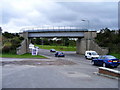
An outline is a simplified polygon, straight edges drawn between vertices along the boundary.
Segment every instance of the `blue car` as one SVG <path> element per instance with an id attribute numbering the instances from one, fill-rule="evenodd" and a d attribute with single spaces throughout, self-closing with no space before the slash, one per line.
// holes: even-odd
<path id="1" fill-rule="evenodd" d="M 55 57 L 65 57 L 64 53 L 62 52 L 56 52 L 55 55 Z"/>
<path id="2" fill-rule="evenodd" d="M 94 65 L 97 65 L 105 67 L 117 67 L 118 66 L 120 62 L 118 61 L 120 60 L 115 57 L 111 55 L 104 55 L 102 56 L 98 57 L 100 58 L 94 59 L 90 62 Z"/>
<path id="3" fill-rule="evenodd" d="M 56 52 L 56 50 L 54 49 L 50 49 L 50 52 Z"/>

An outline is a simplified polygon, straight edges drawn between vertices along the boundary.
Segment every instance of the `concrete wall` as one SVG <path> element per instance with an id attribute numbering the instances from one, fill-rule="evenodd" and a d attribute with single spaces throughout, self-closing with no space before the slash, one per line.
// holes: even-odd
<path id="1" fill-rule="evenodd" d="M 76 51 L 77 54 L 83 54 L 86 52 L 84 51 L 91 50 L 96 51 L 98 54 L 103 55 L 107 54 L 108 53 L 108 49 L 100 47 L 98 44 L 94 42 L 94 38 L 97 36 L 96 32 L 85 32 L 84 34 L 84 38 L 78 38 L 78 39 L 76 43 L 77 50 Z"/>
<path id="2" fill-rule="evenodd" d="M 86 39 L 84 38 L 78 38 L 78 40 L 76 42 L 76 53 L 79 54 L 84 54 L 87 48 L 87 46 Z"/>
<path id="3" fill-rule="evenodd" d="M 29 39 L 24 39 L 21 44 L 21 46 L 17 48 L 17 54 L 19 55 L 27 53 L 30 53 L 29 47 L 30 41 Z"/>
<path id="4" fill-rule="evenodd" d="M 105 55 L 108 54 L 108 49 L 107 48 L 103 48 L 101 47 L 96 43 L 92 40 L 90 42 L 90 50 L 96 51 L 97 53 L 101 55 Z"/>
<path id="5" fill-rule="evenodd" d="M 31 52 L 29 51 L 29 47 L 30 41 L 28 37 L 28 32 L 23 32 L 24 41 L 22 42 L 20 47 L 18 48 L 17 49 L 17 54 L 19 55 Z"/>
<path id="6" fill-rule="evenodd" d="M 25 54 L 27 50 L 26 49 L 26 40 L 23 40 L 20 47 L 17 48 L 17 54 L 20 55 Z"/>
<path id="7" fill-rule="evenodd" d="M 23 32 L 23 36 L 26 41 L 26 53 L 27 53 L 31 52 L 29 50 L 30 39 L 28 37 L 28 32 Z"/>
<path id="8" fill-rule="evenodd" d="M 24 39 L 21 44 L 21 46 L 17 48 L 17 54 L 20 55 L 27 53 L 30 53 L 29 47 L 30 41 L 29 39 Z"/>
<path id="9" fill-rule="evenodd" d="M 97 36 L 96 31 L 90 31 L 88 32 L 84 32 L 84 38 L 87 39 L 93 39 Z"/>

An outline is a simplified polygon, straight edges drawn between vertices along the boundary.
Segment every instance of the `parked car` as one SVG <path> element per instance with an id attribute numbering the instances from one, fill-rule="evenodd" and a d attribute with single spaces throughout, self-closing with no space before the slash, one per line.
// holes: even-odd
<path id="1" fill-rule="evenodd" d="M 119 63 L 120 60 L 115 57 L 111 55 L 102 55 L 104 56 L 100 56 L 98 59 L 94 59 L 91 61 L 93 65 L 99 65 L 105 67 L 117 67 L 118 66 L 120 62 Z"/>
<path id="2" fill-rule="evenodd" d="M 65 57 L 65 54 L 62 52 L 56 52 L 55 55 L 55 57 Z"/>
<path id="3" fill-rule="evenodd" d="M 56 50 L 54 49 L 50 49 L 50 52 L 56 52 Z"/>
<path id="4" fill-rule="evenodd" d="M 99 57 L 98 53 L 95 51 L 86 51 L 85 54 L 85 58 L 88 59 L 94 59 Z"/>

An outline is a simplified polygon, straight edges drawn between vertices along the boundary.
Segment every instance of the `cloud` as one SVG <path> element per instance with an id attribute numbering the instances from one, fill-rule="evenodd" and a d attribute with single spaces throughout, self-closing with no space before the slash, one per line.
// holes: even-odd
<path id="1" fill-rule="evenodd" d="M 75 26 L 83 28 L 87 28 L 88 24 L 87 22 L 83 22 L 80 20 L 84 19 L 89 20 L 91 29 L 96 30 L 107 27 L 110 28 L 117 28 L 118 13 L 117 10 L 117 2 L 77 2 L 51 2 L 47 0 L 43 1 L 39 0 L 3 0 L 2 3 L 2 27 L 4 31 L 17 32 L 19 32 L 21 28 L 30 27 L 50 26 Z"/>

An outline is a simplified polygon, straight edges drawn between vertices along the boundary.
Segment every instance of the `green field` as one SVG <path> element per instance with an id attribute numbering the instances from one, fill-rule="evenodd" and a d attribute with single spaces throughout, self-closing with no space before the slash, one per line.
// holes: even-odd
<path id="1" fill-rule="evenodd" d="M 112 55 L 119 59 L 120 59 L 120 53 L 116 54 L 114 53 L 109 54 Z"/>
<path id="2" fill-rule="evenodd" d="M 42 49 L 46 49 L 51 50 L 49 49 L 54 49 L 58 51 L 76 51 L 76 47 L 67 46 L 69 47 L 65 46 L 55 46 L 43 45 L 34 45 L 37 46 Z"/>
<path id="3" fill-rule="evenodd" d="M 2 54 L 2 57 L 9 58 L 47 58 L 45 57 L 40 55 L 36 55 L 26 54 L 21 55 L 11 54 Z"/>

